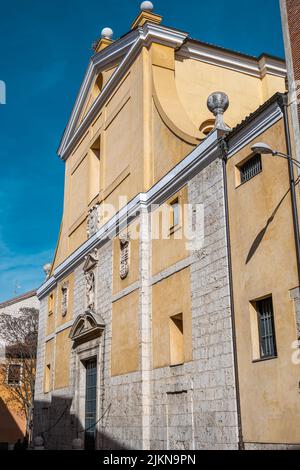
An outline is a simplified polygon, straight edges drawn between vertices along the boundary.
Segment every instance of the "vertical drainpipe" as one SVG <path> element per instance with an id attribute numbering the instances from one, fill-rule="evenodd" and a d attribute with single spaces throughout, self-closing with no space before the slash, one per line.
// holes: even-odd
<path id="1" fill-rule="evenodd" d="M 237 349 L 236 338 L 235 315 L 233 291 L 232 266 L 231 251 L 230 237 L 229 216 L 228 199 L 227 176 L 226 168 L 227 158 L 227 144 L 224 138 L 221 139 L 221 152 L 223 175 L 224 198 L 224 202 L 226 225 L 227 252 L 228 264 L 228 272 L 230 292 L 230 306 L 231 312 L 232 334 L 233 347 L 234 369 L 235 377 L 236 399 L 237 409 L 238 431 L 238 450 L 244 450 L 245 448 L 243 439 L 242 426 L 241 411 L 240 394 L 238 370 L 238 366 Z"/>
<path id="2" fill-rule="evenodd" d="M 289 157 L 288 162 L 288 167 L 290 184 L 293 224 L 297 263 L 298 279 L 298 284 L 300 287 L 300 248 L 299 227 L 299 223 L 297 205 L 295 184 L 294 173 L 294 169 L 292 160 Z M 288 156 L 292 157 L 292 150 L 290 134 L 289 126 L 288 111 L 287 107 L 288 105 L 288 95 L 283 93 L 280 97 L 278 104 L 279 104 L 282 110 L 283 114 L 284 126 L 285 131 L 286 147 Z"/>

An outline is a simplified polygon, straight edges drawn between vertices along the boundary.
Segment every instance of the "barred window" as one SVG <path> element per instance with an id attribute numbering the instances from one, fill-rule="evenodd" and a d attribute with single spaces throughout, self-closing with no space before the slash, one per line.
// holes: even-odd
<path id="1" fill-rule="evenodd" d="M 274 319 L 272 297 L 269 297 L 264 299 L 257 302 L 258 323 L 259 329 L 260 351 L 261 358 L 273 357 L 277 355 L 275 334 Z"/>
<path id="2" fill-rule="evenodd" d="M 21 364 L 9 364 L 8 368 L 7 379 L 7 383 L 10 385 L 18 385 L 20 384 L 21 376 Z"/>
<path id="3" fill-rule="evenodd" d="M 256 175 L 262 170 L 261 155 L 259 154 L 255 154 L 254 156 L 249 159 L 240 167 L 240 171 L 241 183 L 243 183 L 249 180 Z"/>

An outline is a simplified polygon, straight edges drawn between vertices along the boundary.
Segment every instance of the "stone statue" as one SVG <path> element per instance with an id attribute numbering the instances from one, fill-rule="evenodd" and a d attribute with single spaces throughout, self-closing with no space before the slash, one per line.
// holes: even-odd
<path id="1" fill-rule="evenodd" d="M 93 272 L 88 272 L 86 275 L 86 289 L 87 309 L 89 310 L 94 311 L 95 305 L 95 277 Z"/>
<path id="2" fill-rule="evenodd" d="M 68 307 L 68 285 L 69 284 L 65 283 L 62 285 L 61 292 L 61 313 L 63 317 L 66 316 Z"/>

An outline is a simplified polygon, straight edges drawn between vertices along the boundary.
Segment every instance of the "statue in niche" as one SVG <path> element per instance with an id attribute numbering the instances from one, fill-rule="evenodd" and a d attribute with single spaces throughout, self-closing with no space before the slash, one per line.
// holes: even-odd
<path id="1" fill-rule="evenodd" d="M 95 307 L 95 276 L 93 272 L 88 272 L 86 275 L 86 297 L 87 309 L 91 311 L 94 311 Z"/>
<path id="2" fill-rule="evenodd" d="M 66 316 L 67 312 L 68 304 L 68 284 L 66 283 L 64 283 L 61 288 L 61 313 L 63 317 Z"/>

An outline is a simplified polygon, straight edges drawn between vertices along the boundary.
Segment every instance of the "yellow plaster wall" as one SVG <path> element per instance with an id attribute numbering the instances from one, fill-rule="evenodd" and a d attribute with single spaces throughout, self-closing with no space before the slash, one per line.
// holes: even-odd
<path id="1" fill-rule="evenodd" d="M 70 254 L 87 239 L 87 228 L 86 219 L 85 215 L 80 219 L 79 224 L 74 230 L 72 230 L 69 236 L 68 253 Z"/>
<path id="2" fill-rule="evenodd" d="M 116 212 L 119 208 L 119 197 L 126 196 L 121 203 L 121 207 L 142 191 L 146 191 L 194 149 L 204 135 L 198 129 L 202 122 L 213 117 L 206 107 L 207 96 L 212 92 L 221 89 L 229 95 L 231 105 L 225 115 L 225 119 L 229 125 L 234 126 L 252 112 L 275 91 L 285 91 L 284 80 L 267 74 L 262 80 L 251 76 L 191 59 L 177 59 L 173 48 L 154 43 L 148 48 L 143 48 L 95 118 L 90 127 L 71 153 L 66 162 L 65 194 L 62 227 L 53 268 L 57 266 L 86 240 L 86 218 L 90 207 L 97 202 L 101 203 L 112 204 Z M 98 163 L 90 149 L 96 138 L 100 138 L 100 159 Z M 113 64 L 109 69 L 102 71 L 103 83 L 111 76 L 117 64 Z M 93 84 L 89 94 L 93 95 Z"/>
<path id="3" fill-rule="evenodd" d="M 70 189 L 70 217 L 69 222 L 70 226 L 76 222 L 81 215 L 85 213 L 87 207 L 88 197 L 88 159 L 86 154 L 78 165 L 73 170 L 71 174 Z"/>
<path id="4" fill-rule="evenodd" d="M 169 204 L 178 197 L 182 212 L 181 223 L 174 232 L 169 232 L 169 239 L 163 239 L 163 226 L 162 219 L 163 213 L 161 207 L 152 212 L 152 227 L 153 225 L 152 234 L 157 226 L 157 221 L 159 221 L 159 230 L 157 231 L 158 237 L 152 239 L 152 274 L 154 275 L 162 271 L 168 267 L 188 257 L 189 256 L 189 252 L 187 248 L 187 241 L 184 235 L 184 205 L 188 203 L 188 194 L 187 185 L 171 197 L 165 204 L 168 211 Z"/>
<path id="5" fill-rule="evenodd" d="M 153 182 L 157 182 L 164 176 L 178 163 L 196 147 L 182 140 L 177 138 L 168 127 L 165 126 L 158 112 L 154 102 L 153 101 L 152 116 L 153 116 L 152 120 L 153 132 L 152 136 L 153 156 Z"/>
<path id="6" fill-rule="evenodd" d="M 26 426 L 26 420 L 25 415 L 22 409 L 21 405 L 10 391 L 10 388 L 5 385 L 6 381 L 6 370 L 0 367 L 0 442 L 15 443 L 18 438 L 22 438 L 25 434 Z"/>
<path id="7" fill-rule="evenodd" d="M 114 294 L 126 288 L 135 282 L 139 279 L 139 229 L 140 225 L 137 221 L 129 226 L 128 231 L 131 237 L 130 242 L 129 273 L 125 279 L 121 279 L 120 274 L 120 240 L 117 236 L 113 241 L 113 292 Z M 120 233 L 127 233 L 127 229 L 126 231 Z"/>
<path id="8" fill-rule="evenodd" d="M 184 347 L 184 362 L 188 362 L 192 360 L 192 327 L 191 304 L 190 279 L 190 269 L 186 268 L 156 284 L 152 288 L 152 333 L 153 355 L 153 367 L 156 368 L 167 366 L 171 364 L 170 351 L 170 317 L 182 313 L 183 317 Z"/>
<path id="9" fill-rule="evenodd" d="M 107 102 L 101 110 L 88 131 L 78 144 L 66 162 L 65 192 L 63 222 L 54 268 L 86 240 L 86 219 L 89 206 L 97 202 L 111 204 L 116 211 L 135 196 L 139 192 L 144 190 L 143 133 L 141 129 L 144 113 L 143 96 L 144 84 L 143 80 L 144 72 L 144 55 L 140 54 L 132 65 L 131 69 L 111 95 Z M 100 136 L 100 153 L 99 168 L 90 148 L 94 142 Z M 127 199 L 120 203 L 119 196 L 126 196 Z"/>
<path id="10" fill-rule="evenodd" d="M 74 295 L 74 273 L 72 272 L 58 284 L 57 291 L 58 300 L 56 320 L 56 327 L 57 327 L 67 322 L 72 319 L 73 315 Z M 61 312 L 61 308 L 62 296 L 61 289 L 63 285 L 65 282 L 68 283 L 68 301 L 67 312 L 65 316 L 63 317 Z"/>
<path id="11" fill-rule="evenodd" d="M 69 339 L 70 327 L 56 334 L 55 357 L 55 364 L 54 385 L 54 389 L 58 389 L 66 387 L 69 385 L 70 361 L 71 343 L 70 337 Z"/>
<path id="12" fill-rule="evenodd" d="M 112 316 L 112 333 L 111 356 L 111 376 L 121 375 L 139 370 L 139 348 L 138 325 L 139 290 L 136 290 L 125 297 L 113 303 Z"/>
<path id="13" fill-rule="evenodd" d="M 265 227 L 274 210 L 289 188 L 287 160 L 268 156 L 262 156 L 262 172 L 236 189 L 236 166 L 251 154 L 250 144 L 237 154 L 230 158 L 227 165 L 229 200 L 230 228 L 233 274 L 233 279 L 241 405 L 243 434 L 245 442 L 255 442 L 274 443 L 281 442 L 300 443 L 300 427 L 299 380 L 300 366 L 292 363 L 292 343 L 297 337 L 293 305 L 288 292 L 298 285 L 294 237 L 293 232 L 290 193 L 286 196 L 269 225 L 262 240 L 250 260 L 246 263 L 247 256 L 257 236 Z M 249 302 L 273 294 L 274 317 L 278 358 L 253 363 L 253 350 L 256 344 L 252 344 L 250 318 L 253 313 Z M 272 147 L 286 152 L 283 124 L 282 120 L 255 140 L 268 143 Z"/>
<path id="14" fill-rule="evenodd" d="M 242 121 L 245 117 L 256 109 L 277 91 L 285 92 L 285 82 L 283 78 L 279 78 L 268 74 L 262 79 L 211 64 L 207 64 L 193 59 L 181 59 L 175 61 L 176 83 L 178 94 L 191 120 L 198 128 L 205 120 L 213 118 L 212 113 L 208 110 L 206 102 L 209 95 L 216 91 L 222 91 L 228 94 L 230 105 L 224 116 L 226 123 L 231 127 L 233 127 Z"/>
<path id="15" fill-rule="evenodd" d="M 52 390 L 53 367 L 54 365 L 54 339 L 51 339 L 45 343 L 45 354 L 44 375 L 44 392 L 46 393 Z M 47 364 L 50 364 L 51 368 L 51 376 L 49 386 L 49 388 L 46 387 L 46 370 Z"/>

